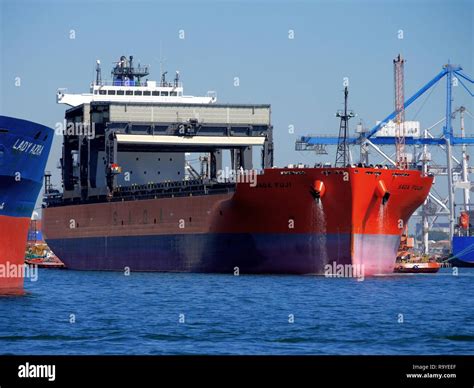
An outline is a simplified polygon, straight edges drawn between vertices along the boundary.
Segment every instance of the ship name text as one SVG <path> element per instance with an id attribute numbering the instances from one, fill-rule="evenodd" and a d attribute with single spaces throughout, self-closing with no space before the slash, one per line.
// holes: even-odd
<path id="1" fill-rule="evenodd" d="M 40 144 L 36 144 L 25 140 L 17 139 L 15 143 L 12 148 L 17 151 L 21 152 L 28 153 L 35 156 L 40 156 L 44 150 L 44 146 Z"/>
<path id="2" fill-rule="evenodd" d="M 257 188 L 265 188 L 263 189 L 272 188 L 290 188 L 291 186 L 291 182 L 273 182 L 275 183 L 269 182 L 263 182 L 257 184 Z"/>
<path id="3" fill-rule="evenodd" d="M 410 185 L 412 186 L 405 184 L 400 184 L 398 188 L 400 190 L 412 190 L 419 191 L 423 189 L 423 186 L 415 185 Z"/>

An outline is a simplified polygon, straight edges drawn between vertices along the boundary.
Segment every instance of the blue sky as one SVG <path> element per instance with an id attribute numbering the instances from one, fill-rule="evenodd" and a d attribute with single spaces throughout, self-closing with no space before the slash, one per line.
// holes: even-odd
<path id="1" fill-rule="evenodd" d="M 208 1 L 204 2 L 65 1 L 0 0 L 0 30 L 1 76 L 0 113 L 28 119 L 52 126 L 64 117 L 65 106 L 55 104 L 55 92 L 58 87 L 66 87 L 73 92 L 86 92 L 93 77 L 95 60 L 101 58 L 104 76 L 108 75 L 113 62 L 121 55 L 134 55 L 135 59 L 152 66 L 151 78 L 159 79 L 160 41 L 166 60 L 165 67 L 172 75 L 176 69 L 180 70 L 186 94 L 201 95 L 216 89 L 220 103 L 271 103 L 276 146 L 275 159 L 278 165 L 301 161 L 314 164 L 316 155 L 293 151 L 296 137 L 310 133 L 337 134 L 339 123 L 333 113 L 342 106 L 342 77 L 350 77 L 350 104 L 359 116 L 351 121 L 351 130 L 361 118 L 369 127 L 393 110 L 393 59 L 400 51 L 405 58 L 406 96 L 410 95 L 435 75 L 448 60 L 462 65 L 466 73 L 474 75 L 474 1 L 378 1 L 286 2 Z M 436 88 L 423 106 L 424 98 L 407 111 L 407 119 L 418 118 L 426 128 L 444 115 L 444 83 Z M 473 101 L 460 87 L 455 93 L 455 106 L 464 105 L 474 113 Z M 55 167 L 60 156 L 61 138 L 57 137 L 47 167 L 59 177 Z M 474 134 L 472 119 L 467 119 L 467 133 Z M 234 87 L 234 77 L 240 77 L 240 87 Z M 289 124 L 294 126 L 295 134 L 288 133 Z M 15 86 L 16 76 L 21 78 L 21 86 Z M 179 30 L 184 30 L 185 39 L 179 39 Z M 289 39 L 289 30 L 294 30 L 294 39 Z M 403 39 L 398 39 L 399 30 L 403 30 Z M 70 39 L 71 29 L 75 34 L 75 39 Z"/>

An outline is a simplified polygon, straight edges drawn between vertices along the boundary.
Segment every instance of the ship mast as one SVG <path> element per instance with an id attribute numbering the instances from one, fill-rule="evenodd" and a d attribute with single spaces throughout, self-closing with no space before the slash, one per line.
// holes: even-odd
<path id="1" fill-rule="evenodd" d="M 100 60 L 97 60 L 96 63 L 96 85 L 101 85 L 102 83 L 101 75 L 101 71 Z"/>
<path id="2" fill-rule="evenodd" d="M 395 119 L 396 145 L 396 164 L 399 169 L 408 169 L 407 157 L 405 151 L 405 130 L 404 87 L 404 60 L 399 53 L 396 59 L 393 60 L 394 66 L 395 102 L 395 111 L 398 113 Z"/>
<path id="3" fill-rule="evenodd" d="M 336 112 L 336 116 L 341 118 L 336 156 L 335 167 L 345 167 L 349 162 L 349 151 L 348 147 L 347 140 L 348 125 L 349 119 L 355 116 L 353 111 L 348 111 L 348 87 L 346 86 L 344 90 L 344 110 Z"/>

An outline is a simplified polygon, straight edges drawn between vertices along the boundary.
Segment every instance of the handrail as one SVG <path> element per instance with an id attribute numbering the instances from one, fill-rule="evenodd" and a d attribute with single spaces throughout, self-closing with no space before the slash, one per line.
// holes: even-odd
<path id="1" fill-rule="evenodd" d="M 134 87 L 152 87 L 148 84 L 155 81 L 140 81 L 140 82 L 133 80 L 129 80 L 123 81 L 117 80 L 113 81 L 108 80 L 102 81 L 98 84 L 95 82 L 91 83 L 93 87 L 109 86 Z M 156 81 L 156 88 L 172 89 L 176 89 L 183 88 L 182 82 L 179 82 L 176 87 L 174 83 L 167 83 L 165 86 Z"/>

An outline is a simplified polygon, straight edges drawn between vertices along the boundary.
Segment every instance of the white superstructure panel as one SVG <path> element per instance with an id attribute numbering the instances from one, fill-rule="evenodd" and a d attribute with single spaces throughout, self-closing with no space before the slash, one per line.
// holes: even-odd
<path id="1" fill-rule="evenodd" d="M 171 145 L 184 146 L 262 146 L 265 141 L 265 136 L 251 137 L 243 136 L 178 136 L 156 135 L 140 135 L 120 134 L 116 134 L 117 143 L 138 144 Z"/>

